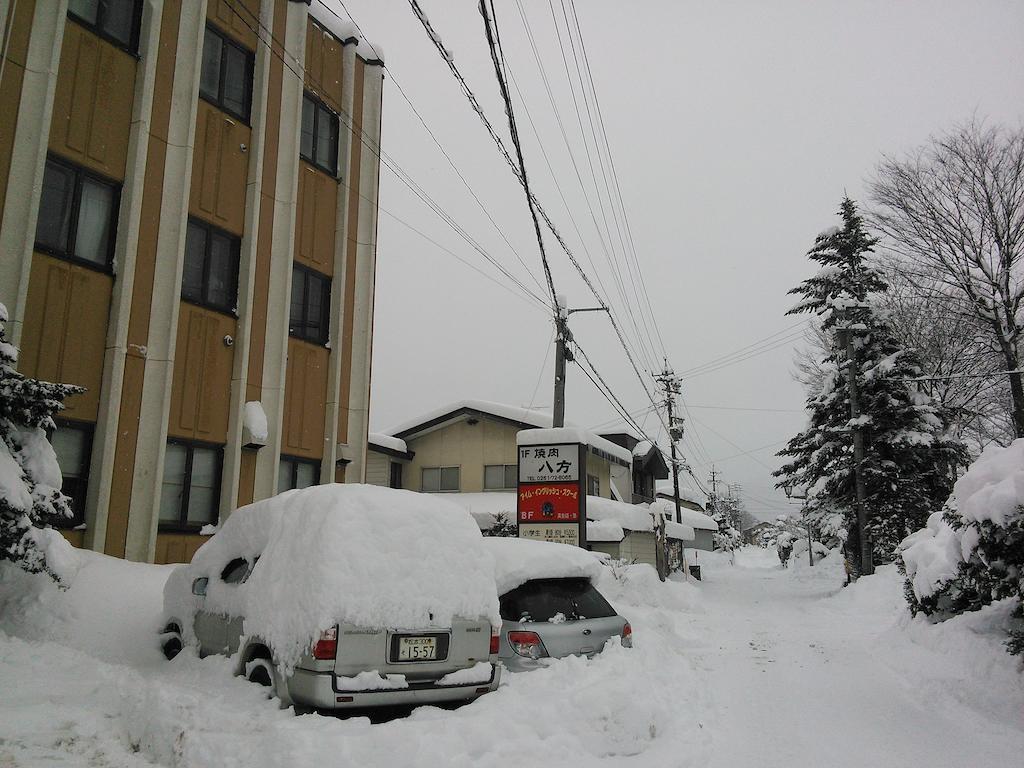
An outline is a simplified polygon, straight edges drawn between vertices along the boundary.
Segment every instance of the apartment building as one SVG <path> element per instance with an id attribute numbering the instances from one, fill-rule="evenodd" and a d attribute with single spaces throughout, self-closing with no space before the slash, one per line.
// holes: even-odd
<path id="1" fill-rule="evenodd" d="M 0 91 L 0 299 L 10 312 L 9 332 L 26 375 L 85 386 L 86 392 L 69 399 L 52 438 L 76 515 L 65 534 L 77 546 L 139 561 L 187 561 L 204 539 L 201 531 L 242 505 L 297 485 L 364 480 L 370 379 L 381 108 L 383 68 L 380 58 L 322 3 L 286 0 L 0 0 L 3 49 Z"/>

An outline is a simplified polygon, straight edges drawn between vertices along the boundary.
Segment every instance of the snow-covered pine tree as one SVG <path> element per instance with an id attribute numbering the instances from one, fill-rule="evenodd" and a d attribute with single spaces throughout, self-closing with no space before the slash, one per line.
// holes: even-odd
<path id="1" fill-rule="evenodd" d="M 824 379 L 819 391 L 808 393 L 807 406 L 810 416 L 807 428 L 792 439 L 779 455 L 790 459 L 775 475 L 782 478 L 778 484 L 794 483 L 812 489 L 807 508 L 813 527 L 844 540 L 849 563 L 858 563 L 852 427 L 844 349 L 838 342 L 835 331 L 847 325 L 853 334 L 861 416 L 858 425 L 864 438 L 865 454 L 862 470 L 865 483 L 867 527 L 877 561 L 890 561 L 901 539 L 924 524 L 930 511 L 941 505 L 953 487 L 953 466 L 965 456 L 965 447 L 947 433 L 948 419 L 937 402 L 920 391 L 917 384 L 906 381 L 921 375 L 919 360 L 912 350 L 902 349 L 877 299 L 888 289 L 880 271 L 868 261 L 878 240 L 868 233 L 853 201 L 844 197 L 839 212 L 843 224 L 819 234 L 807 256 L 820 266 L 817 273 L 789 292 L 801 298 L 788 314 L 815 313 L 825 334 L 834 340 L 821 363 Z"/>
<path id="2" fill-rule="evenodd" d="M 5 325 L 8 319 L 6 307 L 0 303 L 0 561 L 11 561 L 28 572 L 45 572 L 59 582 L 59 576 L 46 560 L 47 538 L 43 531 L 47 521 L 72 516 L 68 500 L 60 491 L 61 475 L 54 451 L 47 438 L 46 430 L 54 427 L 52 416 L 63 407 L 64 397 L 84 391 L 81 387 L 45 382 L 26 377 L 16 371 L 18 349 L 6 340 Z"/>

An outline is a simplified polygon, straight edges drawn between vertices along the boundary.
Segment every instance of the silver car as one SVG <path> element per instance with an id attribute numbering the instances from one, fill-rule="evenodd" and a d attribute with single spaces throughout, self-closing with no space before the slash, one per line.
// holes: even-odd
<path id="1" fill-rule="evenodd" d="M 199 655 L 222 654 L 232 656 L 235 673 L 276 693 L 282 704 L 321 710 L 423 704 L 470 700 L 497 689 L 499 682 L 498 629 L 486 615 L 460 616 L 439 623 L 425 610 L 405 611 L 396 601 L 425 599 L 422 592 L 407 598 L 401 580 L 380 598 L 400 607 L 390 615 L 423 615 L 423 626 L 360 626 L 336 619 L 325 626 L 288 625 L 283 637 L 298 638 L 299 642 L 279 649 L 259 635 L 261 626 L 279 627 L 318 610 L 291 609 L 311 597 L 312 581 L 342 570 L 334 559 L 345 559 L 350 566 L 363 556 L 378 561 L 383 554 L 342 543 L 323 547 L 318 555 L 305 549 L 303 561 L 281 545 L 282 536 L 304 541 L 301 526 L 309 526 L 309 538 L 344 532 L 345 501 L 350 507 L 365 498 L 376 498 L 380 509 L 404 503 L 425 527 L 389 525 L 386 531 L 395 548 L 420 542 L 423 529 L 452 537 L 452 530 L 430 525 L 430 509 L 413 494 L 390 490 L 340 486 L 292 492 L 236 511 L 188 563 L 173 570 L 164 589 L 164 622 L 159 641 L 166 658 L 174 658 L 185 646 L 194 647 Z M 331 499 L 334 493 L 341 501 L 322 518 L 302 517 L 304 502 Z M 494 579 L 483 578 L 449 587 L 493 596 Z M 369 512 L 352 512 L 363 530 L 386 525 Z M 344 618 L 345 595 L 331 592 L 333 602 L 323 611 Z M 448 559 L 449 568 L 472 579 L 476 572 Z M 295 509 L 275 527 L 273 517 L 289 502 Z M 463 522 L 463 511 L 455 508 L 449 522 Z M 479 538 L 474 523 L 465 520 L 470 533 Z M 374 584 L 365 584 L 361 594 L 373 593 Z M 247 621 L 245 612 L 261 612 Z M 448 604 L 462 599 L 460 590 Z M 336 526 L 328 532 L 324 521 Z"/>
<path id="2" fill-rule="evenodd" d="M 543 665 L 541 659 L 578 655 L 590 657 L 600 652 L 610 638 L 618 636 L 624 646 L 631 646 L 632 630 L 628 621 L 619 615 L 587 578 L 581 577 L 531 579 L 500 596 L 500 610 L 502 621 L 499 658 L 510 671 L 523 671 Z"/>

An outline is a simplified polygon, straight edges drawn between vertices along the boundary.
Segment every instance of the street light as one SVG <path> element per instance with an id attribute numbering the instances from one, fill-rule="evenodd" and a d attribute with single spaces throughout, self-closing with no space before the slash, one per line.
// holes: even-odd
<path id="1" fill-rule="evenodd" d="M 811 525 L 806 513 L 806 501 L 808 497 L 806 493 L 802 495 L 794 493 L 795 485 L 791 480 L 783 484 L 783 489 L 788 499 L 799 499 L 805 501 L 801 506 L 801 513 L 807 530 L 808 546 L 809 565 L 813 567 L 814 563 L 813 552 Z"/>

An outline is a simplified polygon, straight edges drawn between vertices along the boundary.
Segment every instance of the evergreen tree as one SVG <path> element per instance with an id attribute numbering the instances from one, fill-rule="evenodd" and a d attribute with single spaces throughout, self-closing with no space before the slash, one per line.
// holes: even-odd
<path id="1" fill-rule="evenodd" d="M 63 407 L 63 398 L 84 391 L 80 387 L 45 382 L 26 377 L 15 370 L 18 350 L 6 340 L 5 327 L 8 317 L 6 307 L 0 303 L 0 561 L 7 560 L 30 572 L 45 572 L 55 579 L 60 579 L 47 562 L 44 529 L 47 521 L 72 516 L 68 500 L 60 491 L 61 475 L 54 453 L 45 431 L 54 427 L 52 416 Z"/>
<path id="2" fill-rule="evenodd" d="M 864 481 L 867 532 L 878 560 L 890 561 L 901 539 L 924 524 L 930 511 L 940 506 L 952 489 L 954 466 L 965 457 L 965 447 L 947 434 L 948 418 L 937 402 L 906 380 L 921 376 L 919 360 L 913 351 L 902 348 L 877 300 L 888 288 L 881 274 L 868 260 L 878 240 L 869 235 L 853 201 L 846 197 L 841 204 L 842 225 L 819 234 L 807 256 L 820 266 L 817 273 L 789 292 L 801 298 L 787 314 L 814 313 L 832 344 L 821 364 L 824 375 L 820 391 L 808 393 L 809 425 L 778 454 L 790 460 L 774 475 L 783 478 L 778 484 L 794 483 L 812 489 L 806 506 L 813 526 L 827 536 L 845 539 L 848 562 L 858 563 L 853 447 L 853 427 L 861 430 L 866 454 L 861 468 Z M 861 414 L 856 424 L 851 422 L 845 346 L 840 344 L 836 332 L 846 327 L 854 337 L 854 364 Z"/>

